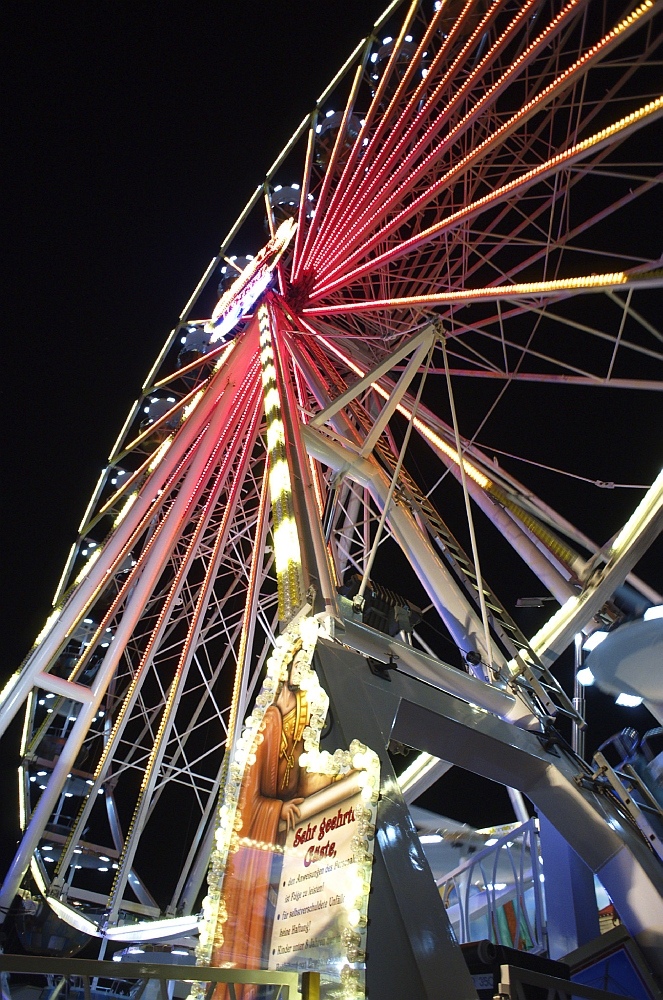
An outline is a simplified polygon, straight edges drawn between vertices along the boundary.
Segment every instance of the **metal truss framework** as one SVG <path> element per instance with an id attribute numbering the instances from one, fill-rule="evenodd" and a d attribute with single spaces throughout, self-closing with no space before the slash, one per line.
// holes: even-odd
<path id="1" fill-rule="evenodd" d="M 663 354 L 652 302 L 663 277 L 651 240 L 626 237 L 649 213 L 663 176 L 651 153 L 663 99 L 653 90 L 661 63 L 660 2 L 616 6 L 606 0 L 471 0 L 430 5 L 416 2 L 392 6 L 354 53 L 272 167 L 207 269 L 160 354 L 117 440 L 85 514 L 46 626 L 0 701 L 2 731 L 24 705 L 19 798 L 24 836 L 0 897 L 7 907 L 29 866 L 39 887 L 73 919 L 82 910 L 103 930 L 142 916 L 190 914 L 195 908 L 207 866 L 226 741 L 251 698 L 278 627 L 277 565 L 269 530 L 269 434 L 261 376 L 258 314 L 240 319 L 228 344 L 205 332 L 220 269 L 261 216 L 272 235 L 287 216 L 299 222 L 293 242 L 276 267 L 276 286 L 265 294 L 290 447 L 296 457 L 295 516 L 309 543 L 307 584 L 315 578 L 317 605 L 344 633 L 335 591 L 349 573 L 366 574 L 379 525 L 385 523 L 375 565 L 386 565 L 400 549 L 425 612 L 413 644 L 430 655 L 440 632 L 459 649 L 475 674 L 476 704 L 517 703 L 510 721 L 534 727 L 555 714 L 578 717 L 553 672 L 556 659 L 577 631 L 616 617 L 610 598 L 661 528 L 661 486 L 648 493 L 634 521 L 604 550 L 507 472 L 471 439 L 459 438 L 446 414 L 448 378 L 568 386 L 627 405 L 631 392 L 663 388 Z M 439 481 L 456 481 L 562 607 L 546 633 L 526 638 L 444 517 Z M 288 172 L 298 171 L 299 204 L 285 205 L 276 197 Z M 647 601 L 662 600 L 649 586 L 630 578 Z M 398 458 L 409 427 L 414 435 L 401 470 Z"/>

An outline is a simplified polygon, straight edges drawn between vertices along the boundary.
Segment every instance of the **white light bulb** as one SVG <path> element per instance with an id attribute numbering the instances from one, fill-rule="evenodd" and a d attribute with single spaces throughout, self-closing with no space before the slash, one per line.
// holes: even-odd
<path id="1" fill-rule="evenodd" d="M 617 695 L 616 704 L 623 707 L 637 707 L 641 705 L 643 700 L 641 697 L 631 695 L 624 693 Z"/>
<path id="2" fill-rule="evenodd" d="M 594 649 L 607 638 L 608 632 L 601 630 L 596 631 L 584 642 L 583 647 L 584 651 L 589 652 Z"/>
<path id="3" fill-rule="evenodd" d="M 589 667 L 584 667 L 577 672 L 577 682 L 583 686 L 590 686 L 594 684 L 595 679 L 593 674 Z"/>

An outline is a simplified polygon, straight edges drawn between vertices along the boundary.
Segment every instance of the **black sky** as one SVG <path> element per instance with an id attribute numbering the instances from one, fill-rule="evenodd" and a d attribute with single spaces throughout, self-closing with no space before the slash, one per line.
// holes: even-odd
<path id="1" fill-rule="evenodd" d="M 199 277 L 254 187 L 331 77 L 380 13 L 385 0 L 245 4 L 120 2 L 13 3 L 5 6 L 4 90 L 7 295 L 4 308 L 3 433 L 3 679 L 20 663 L 49 613 L 51 598 L 88 498 L 128 410 L 152 362 Z"/>

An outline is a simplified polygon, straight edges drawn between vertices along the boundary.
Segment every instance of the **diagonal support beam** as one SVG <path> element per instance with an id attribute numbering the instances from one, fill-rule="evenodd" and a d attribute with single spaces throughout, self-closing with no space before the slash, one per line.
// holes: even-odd
<path id="1" fill-rule="evenodd" d="M 40 671 L 35 675 L 33 683 L 35 688 L 39 688 L 81 704 L 89 704 L 93 699 L 91 688 L 85 686 L 50 673 L 44 671 Z"/>
<path id="2" fill-rule="evenodd" d="M 309 426 L 321 427 L 359 395 L 414 350 L 421 357 L 430 346 L 431 339 L 436 333 L 434 326 L 430 324 L 356 383 L 350 387 L 321 412 L 311 420 Z M 398 401 L 407 387 L 406 384 L 399 397 Z M 414 371 L 407 382 L 408 386 Z M 407 374 L 409 366 L 403 376 Z"/>
<path id="3" fill-rule="evenodd" d="M 395 538 L 402 550 L 406 553 L 415 572 L 457 645 L 465 654 L 470 650 L 477 651 L 483 662 L 487 664 L 490 651 L 486 650 L 481 620 L 467 602 L 466 596 L 427 538 L 419 528 L 409 511 L 397 503 L 390 508 L 388 522 Z M 338 473 L 351 479 L 370 492 L 376 505 L 381 512 L 384 508 L 388 493 L 388 479 L 374 460 L 363 459 L 328 438 L 319 431 L 307 425 L 302 428 L 302 435 L 309 454 Z M 499 667 L 506 662 L 500 651 L 493 647 L 494 661 Z"/>
<path id="4" fill-rule="evenodd" d="M 430 349 L 436 334 L 434 328 L 428 327 L 428 334 L 416 350 L 376 421 L 372 429 L 366 438 L 360 452 L 361 457 L 367 457 L 372 451 L 408 388 L 422 361 Z"/>

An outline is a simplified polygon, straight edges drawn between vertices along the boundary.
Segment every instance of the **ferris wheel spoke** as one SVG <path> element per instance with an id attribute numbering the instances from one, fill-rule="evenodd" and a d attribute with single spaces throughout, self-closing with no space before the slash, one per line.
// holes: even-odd
<path id="1" fill-rule="evenodd" d="M 318 196 L 316 215 L 323 212 L 327 202 L 339 159 L 340 152 L 347 132 L 349 122 L 365 69 L 365 64 L 368 57 L 369 48 L 367 45 L 362 61 L 356 70 L 348 99 L 343 112 L 341 122 L 336 135 L 331 155 Z M 306 219 L 306 198 L 309 189 L 310 163 L 313 148 L 314 132 L 312 127 L 311 135 L 305 168 L 307 181 L 302 185 L 302 193 L 300 201 L 300 220 Z M 313 222 L 308 227 L 301 254 L 304 257 L 315 232 Z M 299 272 L 298 265 L 299 261 L 298 246 L 296 239 L 293 257 L 293 281 L 297 279 Z"/>
<path id="2" fill-rule="evenodd" d="M 542 580 L 563 602 L 572 594 L 567 585 L 554 568 L 554 560 L 561 558 L 563 550 L 566 554 L 564 558 L 568 569 L 574 574 L 581 562 L 578 555 L 570 547 L 565 549 L 548 531 L 544 524 L 552 517 L 551 524 L 560 524 L 563 531 L 569 530 L 573 533 L 573 529 L 547 508 L 541 508 L 544 520 L 537 528 L 526 509 L 531 507 L 531 491 L 522 491 L 513 477 L 502 486 L 496 485 L 495 478 L 499 481 L 501 474 L 488 459 L 481 457 L 480 461 L 485 463 L 486 474 L 463 458 L 463 463 L 472 495 L 512 544 L 530 563 Z M 448 428 L 426 408 L 422 406 L 421 417 L 415 417 L 415 427 L 453 473 L 458 476 L 459 457 L 452 443 L 453 437 Z M 505 504 L 518 519 L 523 518 L 530 531 L 534 530 L 545 546 L 552 546 L 551 554 L 552 566 L 534 552 L 526 535 L 513 535 L 513 522 L 508 517 L 504 519 L 492 503 L 486 505 L 482 498 L 484 490 L 495 499 L 499 497 L 499 504 Z M 390 379 L 383 379 L 381 384 L 375 382 L 374 387 L 385 399 L 389 398 L 392 385 Z M 411 399 L 407 397 L 405 403 L 399 409 L 407 419 L 411 418 Z M 472 452 L 478 455 L 477 449 L 472 447 Z M 511 493 L 515 485 L 516 494 Z"/>
<path id="3" fill-rule="evenodd" d="M 630 204 L 634 200 L 650 191 L 660 182 L 659 178 L 655 178 L 638 188 L 630 190 L 627 194 L 580 223 L 576 227 L 549 240 L 543 241 L 535 252 L 526 257 L 518 265 L 512 265 L 502 273 L 503 279 L 513 280 L 518 274 L 542 260 L 547 261 L 555 254 L 582 252 L 572 241 Z M 553 209 L 555 200 L 561 196 L 561 192 L 553 192 L 548 200 L 534 206 L 530 215 L 521 214 L 521 222 L 510 230 L 515 235 L 527 229 L 532 219 L 536 219 L 541 212 Z M 504 236 L 493 248 L 482 255 L 489 263 L 507 245 L 512 246 L 511 237 Z M 630 258 L 624 253 L 604 255 L 603 251 L 598 251 L 589 247 L 584 251 L 588 255 L 601 259 L 612 256 L 624 263 Z M 469 278 L 481 268 L 481 258 L 467 268 L 465 278 Z M 503 215 L 506 218 L 512 207 L 510 203 L 504 206 Z M 636 261 L 633 263 L 649 263 Z M 557 261 L 556 268 L 560 267 Z"/>
<path id="4" fill-rule="evenodd" d="M 449 372 L 451 376 L 508 381 L 534 382 L 614 389 L 656 391 L 663 391 L 663 381 L 619 378 L 602 379 L 594 376 L 576 376 L 564 374 L 552 374 L 451 368 Z M 444 374 L 444 369 L 432 368 L 429 374 L 440 375 Z"/>
<path id="5" fill-rule="evenodd" d="M 483 114 L 484 106 L 494 103 L 501 91 L 510 84 L 512 76 L 523 71 L 536 56 L 538 47 L 549 44 L 551 40 L 548 36 L 562 30 L 566 18 L 574 14 L 580 0 L 573 0 L 559 17 L 553 31 L 543 32 L 536 41 L 529 46 L 526 59 L 523 52 L 511 63 L 497 84 L 483 89 L 480 97 L 460 121 L 452 126 L 447 136 L 429 154 L 425 153 L 448 121 L 453 122 L 455 110 L 460 106 L 487 66 L 491 65 L 519 28 L 538 0 L 530 0 L 520 10 L 494 42 L 492 47 L 446 104 L 443 115 L 436 114 L 422 135 L 404 157 L 398 149 L 393 152 L 358 206 L 359 210 L 364 207 L 364 215 L 379 201 L 381 213 L 385 214 L 392 205 L 398 204 L 405 189 L 409 191 L 421 176 L 429 172 L 433 163 L 445 158 L 448 148 Z M 335 240 L 333 258 L 328 259 L 325 266 L 316 260 L 321 274 L 330 270 L 334 258 L 347 255 L 352 248 L 352 231 L 361 226 L 361 215 L 352 222 L 352 214 L 346 213 L 350 225 L 346 240 Z M 427 102 L 431 109 L 437 109 L 444 86 L 444 79 Z M 389 168 L 395 164 L 396 168 L 388 178 Z M 373 228 L 380 217 L 374 217 L 372 221 Z M 376 198 L 376 188 L 382 187 Z M 419 164 L 414 166 L 421 157 Z"/>
<path id="6" fill-rule="evenodd" d="M 477 158 L 484 149 L 498 148 L 498 141 L 502 132 L 507 132 L 511 123 L 507 123 L 490 136 L 469 154 L 465 155 L 454 167 L 452 171 L 441 178 L 429 178 L 419 198 L 390 223 L 389 231 L 395 231 L 402 221 L 415 215 L 419 202 L 423 205 L 429 203 L 434 189 L 444 189 L 451 176 L 461 173 L 463 169 Z M 513 172 L 514 165 L 519 162 L 519 157 L 516 153 L 507 170 L 502 180 L 508 179 L 508 172 Z M 348 268 L 352 262 L 360 257 L 362 251 L 357 251 L 345 260 L 344 267 Z M 384 230 L 365 245 L 364 250 L 368 249 L 385 236 Z M 536 138 L 536 134 L 541 131 L 543 125 L 539 125 L 533 136 L 529 138 L 528 142 L 533 142 Z M 592 111 L 587 120 L 591 120 L 597 113 L 598 105 Z M 522 111 L 510 120 L 517 123 Z M 547 95 L 545 91 L 541 96 L 545 98 Z M 565 82 L 564 75 L 560 81 Z M 493 182 L 492 187 L 499 186 Z M 334 274 L 333 269 L 329 274 Z"/>
<path id="7" fill-rule="evenodd" d="M 460 163 L 465 167 L 480 155 L 508 137 L 517 128 L 521 128 L 532 115 L 570 88 L 580 74 L 584 74 L 611 47 L 622 42 L 621 34 L 627 35 L 641 25 L 637 24 L 638 19 L 651 14 L 651 5 L 641 5 L 633 19 L 626 19 L 572 65 L 530 100 L 526 100 L 518 112 L 499 127 L 491 130 L 491 134 L 481 142 L 474 141 L 469 159 L 466 150 Z M 448 174 L 439 179 L 434 176 L 429 178 L 432 155 L 437 161 L 443 156 L 446 146 L 480 116 L 484 104 L 494 102 L 500 88 L 508 85 L 511 75 L 522 70 L 520 57 L 508 67 L 498 82 L 481 95 L 477 105 L 459 122 L 453 126 L 447 138 L 413 170 L 402 165 L 398 168 L 406 175 L 403 190 L 411 191 L 420 173 L 426 181 L 419 199 L 408 208 L 411 216 L 419 205 L 430 201 L 433 194 L 444 189 L 450 179 Z M 379 201 L 382 218 L 392 202 L 396 206 L 399 200 L 398 192 L 384 200 L 393 185 L 393 179 L 380 194 Z M 346 240 L 337 238 L 334 244 L 334 253 L 337 258 L 342 254 L 346 256 L 353 245 Z M 445 107 L 445 115 L 435 121 L 431 127 L 436 134 L 451 109 Z M 529 48 L 534 49 L 543 39 L 547 42 L 545 31 Z M 327 266 L 320 271 L 334 273 L 333 267 Z M 405 161 L 408 165 L 414 153 L 410 153 Z M 372 223 L 374 228 L 379 217 L 375 216 Z"/>
<path id="8" fill-rule="evenodd" d="M 303 308 L 302 316 L 313 317 L 378 312 L 408 308 L 431 307 L 445 304 L 507 301 L 515 299 L 543 297 L 550 300 L 554 298 L 565 298 L 573 294 L 597 293 L 607 290 L 638 288 L 657 288 L 663 286 L 663 275 L 660 270 L 635 273 L 614 272 L 598 275 L 594 274 L 564 279 L 513 284 L 500 287 L 494 285 L 483 288 L 426 295 L 412 296 L 406 298 L 345 303 L 334 305 L 321 305 Z"/>
<path id="9" fill-rule="evenodd" d="M 309 196 L 311 196 L 311 180 L 318 114 L 317 109 L 311 114 L 310 125 L 307 136 L 307 143 L 301 187 L 298 217 L 298 224 L 293 248 L 292 269 L 292 282 L 295 283 L 299 277 L 304 245 L 304 236 L 309 234 L 313 226 L 313 220 L 309 218 L 308 207 Z"/>
<path id="10" fill-rule="evenodd" d="M 584 371 L 569 364 L 564 358 L 534 350 L 530 344 L 511 340 L 505 341 L 503 332 L 491 333 L 491 328 L 500 329 L 500 325 L 528 313 L 571 328 L 614 344 L 616 340 L 614 335 L 579 322 L 552 310 L 548 305 L 544 310 L 533 306 L 522 306 L 502 313 L 498 312 L 480 321 L 460 320 L 456 314 L 453 328 L 448 331 L 450 345 L 456 343 L 466 354 L 449 347 L 449 353 L 462 361 L 470 360 L 479 368 L 461 369 L 457 373 L 470 377 L 476 377 L 526 381 L 554 382 L 592 386 L 657 390 L 661 383 L 654 378 L 634 379 L 606 378 L 606 370 Z M 500 367 L 498 363 L 488 358 L 467 341 L 467 334 L 473 332 L 495 344 L 506 344 L 516 355 L 519 360 L 517 365 Z M 541 360 L 558 369 L 559 375 L 549 371 L 520 372 L 518 368 L 524 356 L 534 361 L 537 369 Z M 639 344 L 625 342 L 622 338 L 621 347 L 659 362 L 663 360 L 662 355 Z M 440 374 L 443 370 L 432 368 L 433 373 Z"/>
<path id="11" fill-rule="evenodd" d="M 627 313 L 644 329 L 658 340 L 663 342 L 663 333 L 660 331 L 651 323 L 631 306 L 629 301 L 624 302 L 613 292 L 607 291 L 606 295 L 620 307 L 623 306 Z"/>
<path id="12" fill-rule="evenodd" d="M 30 822 L 30 829 L 26 834 L 24 841 L 24 851 L 30 846 L 30 841 L 40 834 L 44 821 L 48 816 L 48 807 L 55 804 L 54 798 L 58 793 L 63 777 L 66 783 L 66 775 L 58 775 L 58 765 L 56 764 L 49 782 L 48 794 L 43 795 L 39 802 L 39 809 L 35 811 Z M 132 628 L 133 621 L 137 624 L 136 611 L 140 608 L 141 600 L 135 600 L 141 588 L 145 589 L 145 573 L 143 572 L 133 593 L 131 604 L 136 610 L 129 614 L 129 604 L 123 614 L 113 637 L 118 641 L 117 649 L 120 654 L 122 653 L 122 641 L 121 632 Z M 192 483 L 197 483 L 197 489 L 204 489 L 204 482 L 205 468 L 209 469 L 208 476 L 211 472 L 210 462 L 204 450 L 199 449 L 193 460 L 189 473 Z M 135 700 L 139 714 L 144 716 L 146 727 L 143 731 L 143 738 L 148 738 L 153 741 L 155 736 L 154 729 L 156 722 L 155 709 L 144 702 L 140 690 Z M 73 755 L 77 753 L 81 743 L 76 740 L 76 728 L 79 724 L 77 720 L 68 743 L 68 753 L 61 755 L 61 765 L 66 761 L 73 764 Z M 107 656 L 105 664 L 94 683 L 100 694 L 105 688 L 103 677 L 109 678 L 109 674 L 114 668 L 112 656 Z M 219 440 L 224 441 L 224 435 L 219 439 L 214 426 L 226 418 L 219 410 L 208 430 L 207 438 L 211 438 L 210 443 L 214 443 L 214 447 L 218 452 L 219 446 Z M 192 498 L 197 493 L 194 489 L 194 493 L 189 496 L 184 491 L 169 513 L 174 514 L 178 507 L 183 511 L 186 506 L 191 504 Z M 173 570 L 177 576 L 184 564 L 179 556 L 175 555 Z M 193 535 L 193 540 L 203 532 L 206 518 L 204 517 L 199 522 L 196 530 Z M 157 674 L 157 689 L 161 692 L 160 696 L 163 700 L 165 690 Z M 160 543 L 163 550 L 163 541 L 156 533 L 153 537 L 154 545 L 158 548 Z M 241 423 L 246 419 L 244 415 L 240 421 L 240 431 L 234 435 L 238 445 L 241 439 Z M 62 859 L 65 869 L 68 864 L 71 856 L 65 853 Z M 155 634 L 149 629 L 142 634 L 146 638 Z M 133 674 L 135 682 L 141 675 L 141 670 Z M 79 717 L 90 715 L 89 709 L 87 713 L 79 711 Z M 231 445 L 230 449 L 236 452 L 237 445 Z M 219 475 L 220 480 L 225 480 L 225 473 Z M 139 640 L 138 652 L 143 640 Z M 171 598 L 174 590 L 171 587 Z M 210 507 L 210 500 L 206 506 Z M 113 647 L 109 648 L 109 655 Z M 201 481 L 201 472 L 204 477 Z M 219 484 L 216 489 L 218 494 Z M 149 603 L 144 607 L 149 608 Z M 105 646 L 109 646 L 108 641 Z M 131 648 L 127 644 L 127 649 Z"/>
<path id="13" fill-rule="evenodd" d="M 400 49 L 410 26 L 417 12 L 418 0 L 412 0 L 390 56 L 386 70 L 378 84 L 372 101 L 338 182 L 335 186 L 336 191 L 342 192 L 347 179 L 363 150 L 363 142 L 377 115 L 390 75 L 391 70 L 398 60 Z M 316 212 L 318 229 L 314 239 L 305 241 L 303 255 L 306 261 L 306 267 L 310 266 L 315 250 L 324 234 L 319 227 L 320 220 Z M 369 53 L 369 46 L 364 50 L 364 59 L 355 79 L 351 96 L 352 103 L 362 76 Z M 335 163 L 340 140 L 344 129 L 340 129 L 335 143 L 333 158 Z M 344 115 L 344 125 L 349 113 L 350 102 L 348 100 Z M 329 188 L 323 187 L 323 192 L 326 198 Z M 310 228 L 308 236 L 313 236 Z"/>
<path id="14" fill-rule="evenodd" d="M 88 818 L 95 801 L 97 791 L 112 766 L 117 777 L 116 747 L 120 746 L 135 708 L 144 720 L 144 726 L 135 742 L 130 742 L 127 763 L 133 758 L 138 747 L 143 747 L 146 739 L 153 746 L 149 752 L 143 751 L 141 765 L 149 769 L 154 763 L 154 747 L 160 742 L 157 725 L 163 725 L 163 714 L 172 711 L 172 701 L 177 689 L 174 682 L 170 682 L 168 694 L 156 663 L 157 648 L 166 628 L 169 612 L 181 591 L 180 580 L 188 565 L 182 561 L 174 578 L 166 603 L 162 608 L 155 629 L 150 633 L 147 646 L 115 720 L 113 728 L 93 777 L 90 792 L 81 805 L 79 817 L 62 852 L 55 877 L 68 868 L 81 829 Z M 222 465 L 218 477 L 216 490 L 211 493 L 206 505 L 207 513 L 202 512 L 188 548 L 189 559 L 195 554 L 199 540 L 209 524 L 212 510 L 218 500 L 221 488 L 225 484 L 227 471 Z M 204 586 L 187 629 L 187 640 L 180 658 L 179 676 L 185 676 L 189 666 L 192 636 L 196 636 L 200 614 L 200 603 L 204 598 Z M 152 677 L 160 694 L 156 706 L 149 706 L 144 702 L 142 692 L 148 676 Z M 161 648 L 159 655 L 168 663 L 170 650 Z M 218 558 L 207 567 L 208 580 Z M 230 454 L 238 452 L 231 445 Z M 217 536 L 217 541 L 223 534 L 222 530 Z"/>
<path id="15" fill-rule="evenodd" d="M 218 565 L 219 555 L 224 546 L 227 534 L 222 522 L 216 535 L 213 557 L 208 567 L 206 578 L 208 583 L 203 585 L 197 596 L 197 605 L 188 628 L 187 639 L 180 654 L 180 666 L 184 665 L 181 674 L 181 683 L 184 683 L 192 658 L 192 650 L 202 629 L 202 607 L 207 601 L 210 580 L 217 577 L 216 569 Z M 155 746 L 162 744 L 165 752 L 168 748 L 169 742 L 162 732 L 164 714 L 173 698 L 174 685 L 171 681 L 167 691 L 158 677 L 158 682 L 161 689 L 161 702 L 148 712 L 149 730 L 143 730 L 142 740 L 153 730 L 155 723 L 161 719 L 159 732 L 151 737 L 152 746 L 145 760 L 141 761 L 141 769 L 146 773 L 151 769 L 157 773 L 154 768 Z M 177 737 L 177 727 L 173 716 L 171 731 L 174 735 L 181 752 L 194 731 L 191 718 L 187 718 L 186 731 L 182 737 Z M 227 526 L 236 505 L 230 496 L 224 515 L 225 522 Z M 161 792 L 151 799 L 147 816 L 152 814 Z M 242 481 L 241 467 L 238 467 L 234 489 L 237 491 Z M 207 699 L 205 693 L 194 716 L 197 720 Z M 168 778 L 167 772 L 158 788 L 162 789 Z M 245 451 L 243 462 L 247 464 L 250 448 Z M 254 425 L 258 416 L 255 409 L 252 418 Z M 221 717 L 217 711 L 212 717 Z M 211 780 L 203 776 L 202 782 Z M 124 868 L 125 874 L 129 867 L 125 864 Z M 169 760 L 171 765 L 176 758 Z M 145 715 L 146 706 L 142 706 Z M 188 765 L 189 773 L 192 766 Z"/>
<path id="16" fill-rule="evenodd" d="M 374 149 L 375 139 L 383 137 L 389 117 L 388 113 L 384 116 L 383 123 L 375 138 L 369 141 L 368 149 L 372 149 L 372 159 L 367 169 L 360 178 L 359 189 L 348 204 L 343 205 L 344 224 L 349 216 L 351 208 L 356 205 L 358 195 L 371 180 L 371 191 L 377 182 L 375 174 L 384 175 L 387 167 L 394 159 L 393 145 L 397 143 L 396 152 L 408 152 L 418 128 L 429 119 L 439 120 L 439 108 L 453 97 L 445 94 L 445 88 L 459 67 L 495 21 L 499 10 L 498 5 L 492 5 L 483 16 L 432 92 L 426 94 L 438 68 L 456 40 L 456 36 L 463 35 L 466 18 L 472 14 L 473 4 L 468 3 L 454 22 L 429 67 L 426 75 L 408 100 L 395 125 L 385 137 L 386 141 Z M 337 227 L 326 232 L 328 245 L 334 248 L 343 235 Z M 405 134 L 401 134 L 400 127 L 405 122 L 407 126 Z M 439 9 L 438 18 L 444 12 Z M 408 114 L 412 118 L 408 124 Z"/>
<path id="17" fill-rule="evenodd" d="M 414 74 L 424 53 L 435 37 L 443 12 L 442 5 L 435 13 L 416 50 L 408 68 L 390 101 L 385 113 L 379 116 L 377 126 L 369 136 L 370 129 L 374 119 L 373 109 L 382 96 L 382 89 L 386 84 L 393 59 L 397 54 L 398 45 L 394 47 L 392 58 L 359 133 L 343 173 L 335 189 L 330 205 L 307 259 L 309 266 L 317 260 L 316 253 L 323 242 L 333 241 L 338 235 L 337 225 L 340 216 L 344 220 L 354 205 L 357 195 L 357 189 L 361 190 L 365 175 L 373 173 L 374 164 L 380 164 L 405 125 L 407 117 L 425 91 L 423 79 L 401 109 L 398 104 Z M 465 18 L 472 7 L 476 5 L 476 0 L 468 0 L 435 57 L 434 66 L 439 63 L 461 29 Z M 393 120 L 394 113 L 398 115 L 395 126 L 389 130 L 388 123 Z M 369 163 L 368 171 L 360 169 L 365 162 Z M 405 37 L 406 31 L 401 31 L 401 38 Z"/>
<path id="18" fill-rule="evenodd" d="M 446 251 L 444 258 L 434 255 L 428 269 L 427 281 L 450 281 L 452 287 L 465 284 L 481 267 L 483 263 L 492 265 L 499 276 L 510 279 L 542 259 L 546 262 L 553 254 L 570 253 L 585 253 L 603 260 L 613 257 L 623 262 L 646 263 L 646 261 L 625 253 L 612 253 L 579 246 L 572 241 L 649 191 L 661 181 L 659 177 L 650 178 L 638 188 L 634 189 L 567 231 L 561 231 L 554 235 L 542 228 L 540 241 L 524 238 L 520 234 L 529 231 L 542 214 L 553 212 L 557 202 L 567 197 L 579 177 L 570 177 L 566 184 L 557 184 L 560 175 L 556 175 L 556 184 L 549 196 L 533 202 L 526 213 L 519 208 L 517 200 L 507 200 L 497 215 L 488 221 L 478 241 L 479 230 L 465 235 L 462 227 L 455 233 L 445 234 L 445 241 L 451 236 L 451 244 L 445 244 Z M 508 268 L 499 268 L 499 254 L 503 249 L 528 245 L 539 248 L 516 265 L 510 262 Z M 411 287 L 413 279 L 421 286 L 425 283 L 420 273 L 415 275 L 413 271 L 421 257 L 419 252 L 411 256 L 412 265 L 401 264 L 402 276 L 399 287 L 407 287 L 409 274 Z M 393 284 L 394 297 L 398 297 L 398 286 Z M 451 257 L 452 246 L 456 252 L 455 262 Z M 501 223 L 504 227 L 503 235 L 498 235 Z M 511 217 L 517 211 L 516 221 Z M 551 213 L 548 231 L 552 224 Z"/>
<path id="19" fill-rule="evenodd" d="M 396 260 L 428 242 L 438 238 L 445 232 L 474 217 L 510 197 L 524 194 L 531 187 L 550 177 L 563 167 L 598 151 L 618 138 L 622 139 L 643 125 L 655 120 L 663 114 L 663 98 L 657 98 L 612 125 L 527 171 L 518 178 L 488 194 L 454 213 L 444 220 L 403 241 L 397 246 L 348 271 L 325 284 L 318 285 L 311 294 L 311 301 L 318 300 L 336 289 L 349 285 L 353 280 Z M 364 248 L 362 257 L 378 239 L 374 237 Z M 352 260 L 351 256 L 344 266 L 349 267 Z M 398 224 L 394 222 L 389 228 L 393 229 Z M 404 214 L 410 213 L 412 209 L 405 209 Z"/>
<path id="20" fill-rule="evenodd" d="M 493 217 L 488 219 L 480 232 L 480 241 L 474 237 L 474 231 L 462 225 L 455 230 L 444 234 L 445 245 L 443 255 L 429 246 L 427 251 L 430 256 L 430 263 L 426 273 L 428 281 L 450 283 L 451 287 L 463 286 L 481 265 L 482 260 L 489 264 L 502 249 L 514 246 L 513 241 L 520 233 L 529 229 L 540 215 L 548 211 L 552 212 L 557 202 L 566 196 L 571 180 L 565 185 L 559 182 L 562 175 L 556 174 L 553 190 L 547 195 L 544 189 L 543 196 L 530 210 L 526 217 L 522 212 L 517 222 L 510 217 L 518 200 L 508 199 Z M 409 289 L 414 279 L 423 292 L 421 273 L 413 274 L 413 267 L 418 269 L 422 254 L 420 250 L 413 256 L 409 269 L 406 261 L 401 262 L 400 269 L 403 273 L 402 285 L 407 285 L 407 278 L 410 277 Z M 547 255 L 551 245 L 550 233 L 542 230 L 541 250 L 539 254 Z M 498 263 L 493 265 L 498 273 L 508 278 L 519 269 L 510 265 L 511 271 L 503 271 Z M 482 253 L 479 249 L 492 234 L 493 238 L 492 248 Z M 505 228 L 504 235 L 499 235 L 502 222 Z M 396 297 L 398 293 L 396 285 L 393 292 Z"/>

